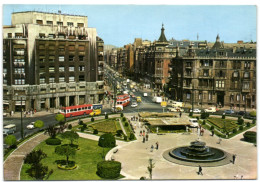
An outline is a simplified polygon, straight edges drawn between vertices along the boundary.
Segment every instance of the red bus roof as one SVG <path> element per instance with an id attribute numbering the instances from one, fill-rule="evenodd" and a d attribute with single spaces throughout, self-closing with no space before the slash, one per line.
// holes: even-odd
<path id="1" fill-rule="evenodd" d="M 69 109 L 74 109 L 84 107 L 88 107 L 93 105 L 91 104 L 84 104 L 84 105 L 70 106 L 66 107 L 62 107 L 62 109 L 66 108 L 66 110 Z"/>
<path id="2" fill-rule="evenodd" d="M 127 94 L 123 94 L 125 95 L 118 95 L 117 98 L 126 98 L 130 96 Z"/>

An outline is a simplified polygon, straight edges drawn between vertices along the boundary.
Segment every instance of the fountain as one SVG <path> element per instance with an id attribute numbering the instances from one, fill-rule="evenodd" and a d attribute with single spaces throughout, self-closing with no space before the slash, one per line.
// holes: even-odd
<path id="1" fill-rule="evenodd" d="M 212 147 L 206 146 L 206 143 L 198 140 L 191 142 L 189 146 L 178 147 L 173 149 L 168 150 L 163 154 L 164 158 L 168 160 L 169 161 L 174 162 L 179 164 L 197 166 L 195 165 L 212 166 L 223 165 L 229 163 L 230 161 L 229 162 L 230 155 L 226 152 L 220 149 Z"/>

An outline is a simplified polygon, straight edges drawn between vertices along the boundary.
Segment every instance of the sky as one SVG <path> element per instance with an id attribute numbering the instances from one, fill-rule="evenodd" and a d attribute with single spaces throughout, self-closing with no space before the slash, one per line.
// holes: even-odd
<path id="1" fill-rule="evenodd" d="M 88 16 L 88 26 L 96 28 L 99 37 L 103 39 L 105 44 L 116 45 L 114 46 L 121 47 L 129 43 L 133 43 L 135 38 L 141 38 L 153 41 L 158 39 L 160 37 L 162 22 L 164 25 L 166 38 L 169 39 L 173 38 L 177 40 L 189 39 L 190 40 L 197 40 L 197 33 L 199 36 L 199 40 L 211 42 L 215 42 L 218 33 L 220 37 L 220 40 L 230 44 L 241 40 L 248 42 L 252 40 L 256 42 L 257 14 L 256 6 L 252 5 L 146 5 L 92 5 L 88 4 L 76 5 L 45 5 L 38 4 L 34 5 L 26 4 L 22 5 L 14 4 L 5 4 L 3 7 L 3 25 L 11 25 L 11 12 L 30 11 L 36 11 L 53 12 L 58 13 L 58 9 L 63 13 L 67 14 L 84 15 Z"/>

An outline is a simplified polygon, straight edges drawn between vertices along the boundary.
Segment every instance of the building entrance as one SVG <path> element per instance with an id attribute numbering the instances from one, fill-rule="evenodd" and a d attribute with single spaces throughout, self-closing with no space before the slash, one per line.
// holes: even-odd
<path id="1" fill-rule="evenodd" d="M 225 96 L 224 92 L 217 92 L 217 105 L 223 107 L 224 105 L 224 94 Z"/>

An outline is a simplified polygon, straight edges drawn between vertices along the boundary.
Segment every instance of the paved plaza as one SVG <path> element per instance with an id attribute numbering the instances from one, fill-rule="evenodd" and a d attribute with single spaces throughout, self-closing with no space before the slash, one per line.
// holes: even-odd
<path id="1" fill-rule="evenodd" d="M 200 140 L 206 142 L 207 146 L 215 147 L 224 150 L 232 155 L 236 153 L 236 159 L 235 164 L 230 163 L 226 165 L 214 167 L 203 167 L 202 171 L 204 175 L 197 175 L 198 167 L 186 166 L 172 163 L 164 159 L 162 155 L 166 150 L 177 147 L 190 145 L 190 143 L 198 138 L 196 128 L 192 134 L 183 134 L 181 133 L 177 134 L 171 133 L 163 135 L 150 134 L 147 142 L 143 143 L 142 139 L 139 135 L 139 131 L 145 129 L 144 128 L 137 128 L 136 131 L 137 141 L 121 145 L 119 144 L 117 148 L 119 148 L 118 152 L 114 154 L 112 149 L 107 155 L 105 159 L 110 159 L 112 155 L 118 161 L 122 162 L 122 169 L 121 173 L 127 177 L 124 179 L 139 179 L 143 176 L 147 178 L 149 177 L 148 170 L 147 172 L 148 160 L 151 158 L 155 164 L 155 168 L 153 170 L 153 179 L 233 179 L 236 177 L 239 179 L 243 178 L 244 179 L 256 179 L 257 175 L 257 148 L 253 144 L 242 141 L 243 133 L 236 136 L 228 140 L 222 139 L 221 144 L 217 144 L 219 139 L 216 135 L 212 137 L 210 132 L 206 131 L 203 136 L 200 137 Z M 155 146 L 156 141 L 159 143 L 159 150 L 154 149 L 151 153 L 151 145 Z M 256 131 L 256 127 L 250 129 Z M 136 121 L 132 121 L 133 125 Z"/>

